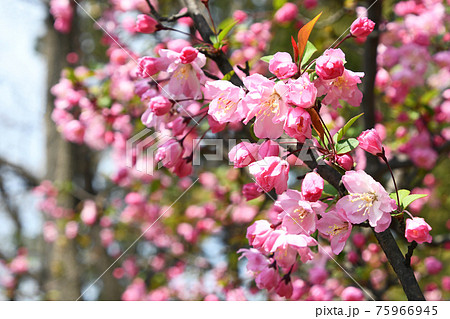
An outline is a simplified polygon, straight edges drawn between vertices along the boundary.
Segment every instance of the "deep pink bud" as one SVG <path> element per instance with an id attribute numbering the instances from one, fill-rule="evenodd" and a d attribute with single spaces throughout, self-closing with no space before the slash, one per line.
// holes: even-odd
<path id="1" fill-rule="evenodd" d="M 159 24 L 156 20 L 149 16 L 144 14 L 141 14 L 137 17 L 135 29 L 136 32 L 145 33 L 153 33 L 158 30 L 158 26 Z"/>
<path id="2" fill-rule="evenodd" d="M 374 155 L 382 154 L 383 152 L 383 148 L 382 144 L 381 139 L 376 130 L 375 129 L 371 129 L 365 131 L 361 133 L 359 137 L 358 136 L 359 145 L 362 149 Z"/>
<path id="3" fill-rule="evenodd" d="M 250 184 L 245 184 L 242 189 L 242 193 L 244 197 L 245 197 L 247 201 L 254 199 L 258 197 L 262 194 L 262 190 L 260 190 L 259 186 L 255 183 L 248 183 Z"/>
<path id="4" fill-rule="evenodd" d="M 342 76 L 344 70 L 345 56 L 343 52 L 339 49 L 329 49 L 324 52 L 324 54 L 317 59 L 315 68 L 318 76 L 324 80 L 330 80 Z"/>
<path id="5" fill-rule="evenodd" d="M 359 37 L 363 38 L 368 36 L 373 30 L 375 26 L 375 23 L 371 20 L 366 17 L 360 17 L 353 22 L 350 29 L 351 34 L 355 37 Z"/>
<path id="6" fill-rule="evenodd" d="M 149 108 L 158 116 L 161 116 L 167 113 L 171 110 L 172 104 L 170 100 L 163 96 L 159 95 L 159 96 L 154 97 L 150 100 L 149 104 Z"/>
<path id="7" fill-rule="evenodd" d="M 407 219 L 406 222 L 405 236 L 408 242 L 416 241 L 418 243 L 422 243 L 426 242 L 431 243 L 432 241 L 432 237 L 429 233 L 432 229 L 430 225 L 427 224 L 423 218 L 417 217 L 412 218 L 414 219 Z"/>
<path id="8" fill-rule="evenodd" d="M 185 47 L 181 52 L 180 59 L 183 64 L 187 64 L 191 63 L 196 59 L 199 52 L 198 50 L 192 47 Z"/>
<path id="9" fill-rule="evenodd" d="M 347 153 L 348 154 L 337 155 L 337 160 L 336 160 L 339 165 L 347 171 L 351 170 L 352 169 L 354 165 L 354 161 L 351 155 Z"/>
<path id="10" fill-rule="evenodd" d="M 138 68 L 137 75 L 141 77 L 142 78 L 147 78 L 152 76 L 159 72 L 160 70 L 158 67 L 158 59 L 153 57 L 143 57 L 138 60 Z"/>
<path id="11" fill-rule="evenodd" d="M 352 240 L 355 246 L 359 248 L 361 248 L 365 245 L 366 241 L 366 237 L 361 233 L 355 233 L 352 238 Z"/>
<path id="12" fill-rule="evenodd" d="M 432 275 L 438 274 L 442 269 L 443 267 L 442 262 L 440 261 L 436 258 L 432 256 L 430 257 L 425 258 L 424 263 L 428 273 Z"/>
<path id="13" fill-rule="evenodd" d="M 304 196 L 305 200 L 313 202 L 319 200 L 322 194 L 324 187 L 324 181 L 321 176 L 314 172 L 311 172 L 307 174 L 303 180 L 302 185 L 302 195 Z"/>

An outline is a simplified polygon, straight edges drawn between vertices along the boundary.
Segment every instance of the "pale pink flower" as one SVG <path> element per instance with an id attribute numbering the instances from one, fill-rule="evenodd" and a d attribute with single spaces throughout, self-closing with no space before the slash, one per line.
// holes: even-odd
<path id="1" fill-rule="evenodd" d="M 430 170 L 434 167 L 438 158 L 438 154 L 434 149 L 427 147 L 429 148 L 414 148 L 409 154 L 412 160 L 416 166 Z"/>
<path id="2" fill-rule="evenodd" d="M 242 142 L 232 148 L 229 153 L 229 160 L 234 163 L 234 168 L 240 168 L 245 167 L 254 162 L 255 162 L 258 157 L 259 144 L 254 143 Z"/>
<path id="3" fill-rule="evenodd" d="M 282 6 L 275 14 L 274 19 L 279 23 L 286 23 L 294 20 L 298 14 L 298 10 L 297 6 L 294 3 L 288 2 Z"/>
<path id="4" fill-rule="evenodd" d="M 310 80 L 309 75 L 306 73 L 302 75 L 302 76 L 295 80 L 289 79 L 288 84 L 287 82 L 288 87 L 287 98 L 287 102 L 296 106 L 304 108 L 309 108 L 314 106 L 317 95 L 317 89 L 314 84 Z"/>
<path id="5" fill-rule="evenodd" d="M 361 289 L 351 286 L 344 289 L 341 294 L 341 297 L 343 301 L 363 301 L 364 299 L 364 295 Z"/>
<path id="6" fill-rule="evenodd" d="M 338 77 L 342 76 L 344 71 L 345 58 L 345 54 L 343 53 L 341 49 L 328 49 L 317 59 L 315 68 L 317 74 L 321 79 L 326 80 L 331 80 Z"/>
<path id="7" fill-rule="evenodd" d="M 254 74 L 242 80 L 249 91 L 243 101 L 245 108 L 249 111 L 244 122 L 245 125 L 254 117 L 256 117 L 254 128 L 255 135 L 260 138 L 268 138 L 275 139 L 281 136 L 283 132 L 283 126 L 287 113 L 286 95 L 288 88 L 282 81 L 276 83 L 266 78 L 259 74 Z"/>
<path id="8" fill-rule="evenodd" d="M 281 194 L 286 191 L 287 187 L 288 176 L 289 170 L 289 163 L 276 156 L 269 156 L 262 160 L 253 163 L 249 165 L 249 170 L 252 175 L 254 175 L 256 182 L 260 188 L 266 192 L 268 192 L 275 188 L 277 194 Z"/>
<path id="9" fill-rule="evenodd" d="M 411 219 L 406 219 L 405 238 L 410 242 L 415 241 L 418 243 L 422 243 L 426 242 L 431 243 L 432 241 L 432 237 L 429 233 L 432 229 L 430 225 L 426 223 L 424 219 L 419 217 L 415 217 Z"/>
<path id="10" fill-rule="evenodd" d="M 239 260 L 243 258 L 243 257 L 247 258 L 248 261 L 246 266 L 247 270 L 252 272 L 257 273 L 263 270 L 267 267 L 269 266 L 269 261 L 261 252 L 256 249 L 252 248 L 248 249 L 241 249 L 237 251 L 238 254 L 241 253 L 243 254 L 239 257 Z"/>
<path id="11" fill-rule="evenodd" d="M 323 80 L 319 78 L 315 82 L 318 92 L 318 96 L 326 95 L 322 102 L 325 105 L 330 105 L 334 107 L 341 107 L 339 100 L 343 100 L 347 102 L 353 106 L 360 106 L 362 99 L 362 92 L 358 88 L 357 84 L 361 83 L 361 79 L 365 74 L 362 72 L 354 72 L 345 69 L 343 75 L 332 80 Z"/>
<path id="12" fill-rule="evenodd" d="M 284 79 L 289 78 L 296 74 L 298 69 L 296 64 L 292 60 L 292 58 L 290 54 L 286 52 L 277 52 L 269 62 L 269 71 L 275 75 L 280 79 Z"/>
<path id="13" fill-rule="evenodd" d="M 173 103 L 165 97 L 160 95 L 159 96 L 153 97 L 149 102 L 149 107 L 157 116 L 161 116 L 167 113 L 171 110 Z"/>
<path id="14" fill-rule="evenodd" d="M 215 81 L 207 82 L 205 86 L 205 96 L 212 99 L 209 105 L 208 114 L 212 116 L 218 123 L 235 122 L 241 121 L 247 114 L 243 107 L 242 100 L 244 98 L 245 94 L 244 90 L 234 85 L 228 81 L 221 80 Z"/>
<path id="15" fill-rule="evenodd" d="M 141 58 L 138 61 L 138 68 L 136 73 L 139 77 L 143 78 L 147 78 L 152 76 L 161 71 L 165 70 L 168 66 L 170 62 L 169 60 L 165 59 L 158 58 L 146 56 Z"/>
<path id="16" fill-rule="evenodd" d="M 259 146 L 258 155 L 258 160 L 261 160 L 269 156 L 279 156 L 280 154 L 280 147 L 278 143 L 272 140 L 267 140 Z"/>
<path id="17" fill-rule="evenodd" d="M 396 201 L 391 199 L 386 191 L 380 183 L 375 181 L 370 175 L 361 170 L 356 171 L 347 171 L 342 178 L 343 183 L 350 194 L 340 199 L 337 204 L 337 208 L 345 211 L 349 221 L 354 224 L 358 224 L 368 220 L 370 225 L 375 228 L 375 232 L 382 232 L 389 226 L 391 219 L 390 213 L 397 209 Z"/>
<path id="18" fill-rule="evenodd" d="M 258 249 L 262 248 L 265 242 L 273 231 L 272 227 L 271 229 L 271 224 L 266 220 L 256 220 L 247 230 L 246 237 L 248 240 L 250 245 Z"/>
<path id="19" fill-rule="evenodd" d="M 145 14 L 139 14 L 136 21 L 135 31 L 137 32 L 151 34 L 149 33 L 153 33 L 158 30 L 159 23 L 156 20 L 149 16 Z"/>
<path id="20" fill-rule="evenodd" d="M 300 107 L 290 108 L 289 109 L 286 120 L 284 125 L 284 129 L 287 134 L 292 137 L 297 139 L 301 143 L 305 142 L 306 139 L 310 139 L 312 137 L 311 118 L 307 111 Z"/>
<path id="21" fill-rule="evenodd" d="M 347 240 L 351 233 L 352 225 L 349 221 L 345 213 L 342 209 L 335 209 L 323 214 L 322 213 L 322 217 L 317 223 L 317 228 L 321 234 L 330 238 L 331 248 L 334 254 L 338 255 L 343 249 Z"/>
<path id="22" fill-rule="evenodd" d="M 245 22 L 245 21 L 248 17 L 247 13 L 241 10 L 235 10 L 233 14 L 233 19 L 237 21 L 239 24 Z"/>
<path id="23" fill-rule="evenodd" d="M 360 17 L 353 22 L 350 28 L 350 30 L 351 34 L 355 37 L 361 37 L 363 38 L 368 36 L 373 30 L 375 26 L 375 23 L 371 20 L 366 17 Z"/>
<path id="24" fill-rule="evenodd" d="M 365 131 L 361 133 L 359 137 L 358 136 L 359 145 L 362 149 L 376 156 L 383 153 L 383 147 L 382 142 L 380 137 L 375 129 L 371 129 Z"/>
<path id="25" fill-rule="evenodd" d="M 89 225 L 89 226 L 94 224 L 97 218 L 97 208 L 96 203 L 92 200 L 85 200 L 84 205 L 80 215 L 80 217 L 84 224 Z"/>
<path id="26" fill-rule="evenodd" d="M 267 267 L 264 269 L 259 273 L 255 279 L 256 286 L 260 289 L 266 289 L 270 291 L 271 290 L 276 287 L 280 280 L 280 276 L 275 268 L 271 267 Z"/>
<path id="27" fill-rule="evenodd" d="M 322 194 L 324 187 L 324 181 L 322 177 L 318 174 L 314 172 L 309 172 L 311 173 L 307 173 L 302 182 L 301 192 L 305 200 L 312 202 L 318 201 L 320 198 Z"/>

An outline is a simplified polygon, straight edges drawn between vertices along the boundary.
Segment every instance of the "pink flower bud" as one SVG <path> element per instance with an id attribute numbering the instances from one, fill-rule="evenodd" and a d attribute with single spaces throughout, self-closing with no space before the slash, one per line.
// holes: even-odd
<path id="1" fill-rule="evenodd" d="M 365 131 L 361 133 L 359 137 L 358 136 L 359 145 L 362 149 L 374 155 L 378 155 L 383 153 L 383 148 L 382 144 L 381 139 L 376 130 L 375 129 L 371 129 Z"/>
<path id="2" fill-rule="evenodd" d="M 278 23 L 286 23 L 294 20 L 298 13 L 298 9 L 297 7 L 294 3 L 288 2 L 282 6 L 275 14 L 274 20 L 275 19 Z"/>
<path id="3" fill-rule="evenodd" d="M 247 201 L 254 199 L 258 197 L 262 194 L 262 191 L 257 184 L 253 183 L 248 183 L 250 184 L 245 184 L 242 189 L 242 193 L 244 197 L 245 197 Z"/>
<path id="4" fill-rule="evenodd" d="M 158 30 L 159 23 L 156 20 L 149 16 L 144 14 L 139 14 L 136 21 L 135 31 L 137 32 L 151 34 L 149 33 L 153 33 Z"/>
<path id="5" fill-rule="evenodd" d="M 171 110 L 172 104 L 170 100 L 163 96 L 159 95 L 159 96 L 154 97 L 150 100 L 149 104 L 149 108 L 158 116 L 161 116 L 167 113 Z"/>
<path id="6" fill-rule="evenodd" d="M 309 270 L 309 281 L 313 284 L 324 284 L 329 275 L 327 271 L 322 267 L 314 267 Z"/>
<path id="7" fill-rule="evenodd" d="M 432 256 L 430 257 L 425 258 L 424 263 L 428 273 L 431 275 L 433 275 L 437 274 L 442 270 L 443 266 L 441 261 L 440 261 L 436 258 Z"/>
<path id="8" fill-rule="evenodd" d="M 280 296 L 282 297 L 289 298 L 292 296 L 293 291 L 293 287 L 291 281 L 290 283 L 290 279 L 287 283 L 285 279 L 282 279 L 279 283 L 276 289 L 276 293 Z"/>
<path id="9" fill-rule="evenodd" d="M 362 301 L 364 300 L 364 296 L 363 292 L 359 289 L 351 286 L 344 289 L 341 294 L 341 297 L 343 301 Z"/>
<path id="10" fill-rule="evenodd" d="M 179 142 L 174 139 L 173 138 L 159 147 L 155 155 L 155 160 L 163 162 L 164 167 L 169 168 L 176 166 L 181 159 L 183 153 L 183 149 Z"/>
<path id="11" fill-rule="evenodd" d="M 432 229 L 430 225 L 427 224 L 423 218 L 417 217 L 412 218 L 414 219 L 407 219 L 406 222 L 405 236 L 408 242 L 416 241 L 418 243 L 422 243 L 426 242 L 431 243 L 432 241 L 432 237 L 429 233 Z"/>
<path id="12" fill-rule="evenodd" d="M 303 180 L 302 185 L 302 194 L 305 199 L 305 200 L 309 201 L 314 202 L 320 199 L 321 196 L 324 188 L 324 181 L 321 176 L 314 172 L 311 172 L 307 174 Z"/>
<path id="13" fill-rule="evenodd" d="M 273 156 L 279 156 L 280 151 L 280 147 L 278 143 L 274 141 L 270 140 L 266 141 L 260 145 L 258 152 L 258 159 L 260 160 L 266 158 L 264 157 Z"/>
<path id="14" fill-rule="evenodd" d="M 345 56 L 341 49 L 329 49 L 324 52 L 324 54 L 317 59 L 315 68 L 318 76 L 324 80 L 330 80 L 342 76 L 344 70 Z"/>
<path id="15" fill-rule="evenodd" d="M 366 17 L 360 17 L 353 22 L 350 29 L 352 36 L 357 37 L 367 37 L 373 30 L 375 26 L 375 23 L 371 20 Z"/>
<path id="16" fill-rule="evenodd" d="M 292 58 L 290 54 L 285 52 L 277 52 L 269 62 L 269 71 L 275 75 L 280 79 L 285 79 L 295 75 L 298 69 L 296 64 L 292 62 Z"/>
<path id="17" fill-rule="evenodd" d="M 299 142 L 303 143 L 307 139 L 312 138 L 311 119 L 310 114 L 304 109 L 300 107 L 290 108 L 289 109 L 286 120 L 284 125 L 284 129 L 287 134 L 292 137 L 297 139 Z"/>
<path id="18" fill-rule="evenodd" d="M 137 75 L 142 78 L 147 78 L 152 76 L 159 72 L 160 70 L 158 67 L 158 59 L 153 57 L 143 57 L 138 60 L 138 68 Z"/>
<path id="19" fill-rule="evenodd" d="M 240 168 L 245 167 L 252 163 L 256 161 L 259 145 L 251 143 L 246 142 L 242 142 L 231 149 L 229 153 L 229 160 L 234 163 L 234 168 Z"/>
<path id="20" fill-rule="evenodd" d="M 181 52 L 180 59 L 183 64 L 187 64 L 191 63 L 196 59 L 199 52 L 198 51 L 198 50 L 192 47 L 185 47 Z"/>
<path id="21" fill-rule="evenodd" d="M 351 155 L 347 153 L 348 154 L 345 154 L 337 155 L 337 159 L 336 160 L 339 165 L 347 171 L 348 171 L 352 169 L 354 165 L 354 161 Z"/>
<path id="22" fill-rule="evenodd" d="M 355 246 L 359 248 L 361 248 L 365 245 L 366 241 L 366 237 L 361 233 L 355 233 L 352 238 L 352 240 Z"/>

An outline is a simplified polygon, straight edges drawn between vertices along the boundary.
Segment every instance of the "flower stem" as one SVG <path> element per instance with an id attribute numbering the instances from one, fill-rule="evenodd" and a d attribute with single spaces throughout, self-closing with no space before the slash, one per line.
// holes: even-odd
<path id="1" fill-rule="evenodd" d="M 388 168 L 392 178 L 395 189 L 397 200 L 398 208 L 400 205 L 399 194 L 398 189 L 394 175 L 389 163 L 385 155 L 384 148 L 383 149 L 383 153 L 380 155 L 379 155 L 386 164 Z"/>

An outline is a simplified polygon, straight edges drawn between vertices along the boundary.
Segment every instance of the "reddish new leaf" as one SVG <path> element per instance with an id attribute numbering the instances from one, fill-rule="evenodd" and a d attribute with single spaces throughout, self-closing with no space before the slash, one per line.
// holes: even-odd
<path id="1" fill-rule="evenodd" d="M 298 63 L 299 56 L 297 43 L 296 42 L 292 35 L 291 38 L 291 40 L 293 48 L 294 54 L 294 59 L 295 63 Z"/>
<path id="2" fill-rule="evenodd" d="M 306 109 L 310 115 L 313 127 L 320 137 L 323 142 L 324 140 L 324 129 L 318 113 L 317 112 L 315 108 L 309 108 L 307 109 Z"/>
<path id="3" fill-rule="evenodd" d="M 305 49 L 311 32 L 315 24 L 320 17 L 322 13 L 321 11 L 315 18 L 310 21 L 299 30 L 298 35 L 298 46 L 297 48 L 298 52 L 298 56 L 300 59 L 300 61 Z"/>

